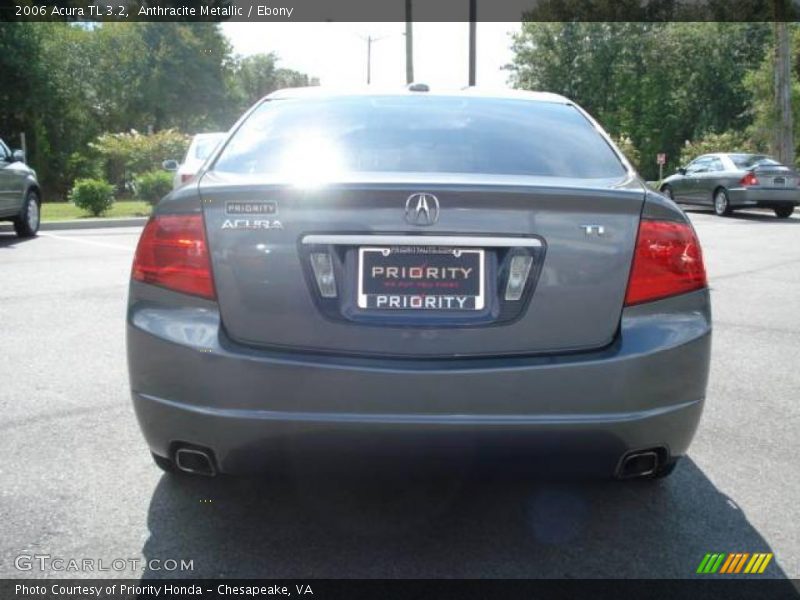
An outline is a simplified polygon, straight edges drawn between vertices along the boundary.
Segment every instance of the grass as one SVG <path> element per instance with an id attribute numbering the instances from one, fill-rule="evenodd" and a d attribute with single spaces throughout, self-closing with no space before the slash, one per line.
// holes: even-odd
<path id="1" fill-rule="evenodd" d="M 42 221 L 57 221 L 88 218 L 94 218 L 91 214 L 83 210 L 78 208 L 70 202 L 45 202 L 42 206 Z M 101 216 L 104 218 L 137 217 L 146 217 L 150 215 L 151 211 L 151 207 L 147 202 L 139 201 L 116 201 L 113 205 L 111 209 Z"/>

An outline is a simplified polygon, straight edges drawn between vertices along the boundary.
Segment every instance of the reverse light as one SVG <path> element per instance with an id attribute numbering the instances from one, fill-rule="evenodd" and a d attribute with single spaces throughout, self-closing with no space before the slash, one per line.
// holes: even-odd
<path id="1" fill-rule="evenodd" d="M 335 277 L 331 256 L 327 253 L 311 253 L 310 260 L 317 284 L 321 295 L 325 298 L 337 298 L 337 293 Z"/>
<path id="2" fill-rule="evenodd" d="M 759 181 L 755 174 L 751 171 L 746 174 L 740 181 L 740 185 L 745 186 L 755 186 L 759 185 Z"/>
<path id="3" fill-rule="evenodd" d="M 506 301 L 516 301 L 520 300 L 528 278 L 532 263 L 532 257 L 527 255 L 517 255 L 512 258 L 509 270 L 509 276 L 504 295 Z"/>
<path id="4" fill-rule="evenodd" d="M 134 258 L 132 276 L 134 280 L 209 299 L 216 299 L 203 220 L 201 213 L 187 215 L 156 215 L 149 220 L 139 241 Z"/>
<path id="5" fill-rule="evenodd" d="M 640 224 L 625 301 L 626 306 L 652 301 L 707 287 L 706 274 L 699 242 L 693 229 L 689 224 L 666 221 L 642 220 Z"/>

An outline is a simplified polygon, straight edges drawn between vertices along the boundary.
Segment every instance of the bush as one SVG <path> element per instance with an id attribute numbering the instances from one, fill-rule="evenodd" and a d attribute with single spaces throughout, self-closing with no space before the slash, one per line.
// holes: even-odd
<path id="1" fill-rule="evenodd" d="M 146 201 L 153 205 L 157 204 L 160 199 L 169 193 L 172 189 L 172 174 L 162 170 L 152 170 L 135 177 L 135 194 L 138 199 Z"/>
<path id="2" fill-rule="evenodd" d="M 121 193 L 125 192 L 127 184 L 138 174 L 160 169 L 163 161 L 167 159 L 174 159 L 181 161 L 190 143 L 190 137 L 175 130 L 170 129 L 151 134 L 141 134 L 133 130 L 129 133 L 105 134 L 98 137 L 90 146 L 97 157 L 103 174 Z"/>
<path id="3" fill-rule="evenodd" d="M 687 165 L 693 159 L 704 154 L 723 152 L 757 153 L 767 151 L 749 137 L 746 133 L 731 131 L 719 134 L 711 133 L 685 144 L 678 158 L 678 162 L 674 163 L 675 167 Z"/>
<path id="4" fill-rule="evenodd" d="M 77 207 L 89 212 L 94 216 L 99 216 L 105 213 L 112 206 L 114 201 L 113 186 L 104 180 L 96 179 L 79 179 L 75 183 L 70 193 L 70 199 Z"/>
<path id="5" fill-rule="evenodd" d="M 612 139 L 618 147 L 635 169 L 639 170 L 640 153 L 629 136 L 623 134 Z"/>

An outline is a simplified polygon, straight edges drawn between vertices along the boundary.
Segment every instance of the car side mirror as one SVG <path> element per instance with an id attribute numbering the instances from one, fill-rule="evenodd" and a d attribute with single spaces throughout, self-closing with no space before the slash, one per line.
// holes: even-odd
<path id="1" fill-rule="evenodd" d="M 13 162 L 20 162 L 25 163 L 26 161 L 25 153 L 21 150 L 18 149 L 13 151 L 12 156 Z"/>
<path id="2" fill-rule="evenodd" d="M 685 175 L 687 171 L 685 167 L 680 167 L 677 169 L 677 173 L 681 175 Z"/>
<path id="3" fill-rule="evenodd" d="M 167 171 L 178 171 L 179 165 L 177 161 L 173 159 L 163 160 L 162 165 L 163 169 Z"/>

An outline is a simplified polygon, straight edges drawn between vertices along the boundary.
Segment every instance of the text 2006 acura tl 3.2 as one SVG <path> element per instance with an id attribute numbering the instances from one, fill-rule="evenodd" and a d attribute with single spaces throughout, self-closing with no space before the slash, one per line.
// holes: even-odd
<path id="1" fill-rule="evenodd" d="M 388 93 L 327 93 L 318 89 L 277 91 L 257 104 L 234 127 L 194 181 L 170 194 L 157 206 L 140 239 L 133 266 L 129 300 L 127 342 L 133 402 L 144 435 L 159 467 L 203 474 L 230 473 L 263 468 L 279 443 L 330 435 L 342 445 L 363 434 L 391 445 L 404 436 L 470 440 L 481 447 L 530 450 L 533 457 L 593 459 L 604 472 L 623 478 L 668 475 L 690 444 L 703 408 L 709 363 L 711 323 L 709 296 L 700 246 L 690 223 L 673 202 L 649 190 L 598 125 L 574 103 L 557 95 L 520 92 L 489 96 L 476 90 L 436 93 L 412 90 Z"/>

